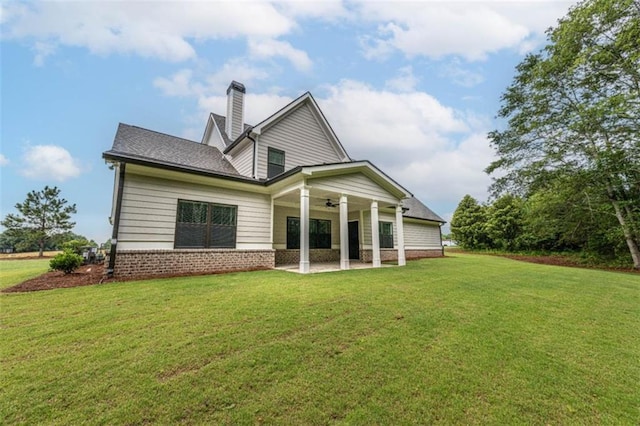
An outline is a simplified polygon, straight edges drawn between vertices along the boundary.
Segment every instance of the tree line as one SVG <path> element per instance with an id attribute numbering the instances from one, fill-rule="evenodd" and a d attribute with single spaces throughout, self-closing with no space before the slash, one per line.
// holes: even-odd
<path id="1" fill-rule="evenodd" d="M 636 0 L 586 0 L 572 8 L 556 27 L 547 31 L 547 44 L 540 52 L 528 54 L 517 67 L 514 80 L 502 96 L 498 117 L 505 126 L 490 133 L 489 138 L 498 158 L 485 170 L 495 178 L 491 188 L 495 202 L 481 206 L 470 197 L 462 199 L 452 223 L 452 232 L 464 246 L 480 248 L 578 250 L 603 256 L 625 257 L 640 270 L 640 2 Z"/>
<path id="2" fill-rule="evenodd" d="M 526 199 L 509 194 L 501 196 L 491 202 L 481 203 L 469 195 L 464 196 L 454 213 L 451 223 L 452 238 L 463 248 L 475 250 L 494 250 L 510 252 L 562 252 L 581 253 L 585 257 L 595 261 L 625 265 L 631 264 L 632 259 L 624 240 L 624 236 L 612 212 L 593 208 L 597 203 L 587 189 L 581 192 L 558 187 L 556 191 L 540 191 Z"/>

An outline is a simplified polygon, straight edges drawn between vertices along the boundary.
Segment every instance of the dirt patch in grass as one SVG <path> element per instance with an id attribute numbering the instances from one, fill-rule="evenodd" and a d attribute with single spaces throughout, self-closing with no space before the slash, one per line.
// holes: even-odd
<path id="1" fill-rule="evenodd" d="M 78 268 L 72 273 L 66 275 L 62 272 L 56 271 L 49 272 L 16 285 L 2 290 L 3 293 L 21 292 L 25 292 L 82 286 L 91 285 L 102 282 L 113 281 L 112 279 L 106 279 L 104 273 L 104 264 L 94 264 L 92 265 L 85 265 Z"/>

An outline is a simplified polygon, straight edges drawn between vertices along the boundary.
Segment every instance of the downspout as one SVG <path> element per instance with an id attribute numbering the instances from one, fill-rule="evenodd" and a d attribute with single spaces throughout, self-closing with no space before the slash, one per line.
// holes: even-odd
<path id="1" fill-rule="evenodd" d="M 117 243 L 119 226 L 121 211 L 123 193 L 126 163 L 121 162 L 119 168 L 119 180 L 118 184 L 115 214 L 113 225 L 111 245 L 107 275 L 112 278 L 114 272 L 117 248 Z"/>
<path id="2" fill-rule="evenodd" d="M 441 250 L 441 254 L 444 258 L 445 254 L 445 248 L 442 242 L 442 228 L 443 224 L 442 223 L 439 227 L 440 241 Z"/>
<path id="3" fill-rule="evenodd" d="M 252 169 L 252 178 L 256 179 L 256 165 L 257 145 L 257 141 L 251 136 L 251 132 L 250 130 L 247 134 L 247 138 L 253 142 L 253 148 Z"/>

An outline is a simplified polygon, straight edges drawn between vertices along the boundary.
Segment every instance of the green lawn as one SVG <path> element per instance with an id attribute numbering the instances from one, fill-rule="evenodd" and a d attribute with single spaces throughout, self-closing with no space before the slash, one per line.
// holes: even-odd
<path id="1" fill-rule="evenodd" d="M 42 259 L 12 260 L 0 260 L 0 290 L 6 288 L 13 286 L 26 280 L 40 275 L 48 271 L 49 269 L 50 258 L 44 258 Z"/>
<path id="2" fill-rule="evenodd" d="M 0 295 L 2 357 L 0 424 L 141 424 L 145 423 L 232 424 L 412 424 L 638 424 L 640 420 L 640 275 L 527 264 L 497 257 L 456 254 L 446 258 L 409 262 L 407 267 L 307 275 L 271 271 L 111 284 L 29 293 Z"/>

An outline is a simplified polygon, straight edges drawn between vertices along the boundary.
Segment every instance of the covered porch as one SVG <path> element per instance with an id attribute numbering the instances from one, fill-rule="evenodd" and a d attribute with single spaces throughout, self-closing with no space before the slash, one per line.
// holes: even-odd
<path id="1" fill-rule="evenodd" d="M 402 199 L 411 195 L 368 163 L 349 163 L 333 166 L 314 166 L 305 171 L 293 182 L 272 195 L 272 235 L 273 247 L 276 251 L 276 268 L 287 270 L 295 268 L 301 273 L 383 266 L 383 261 L 392 260 L 401 266 L 406 264 L 404 244 L 403 215 Z"/>

